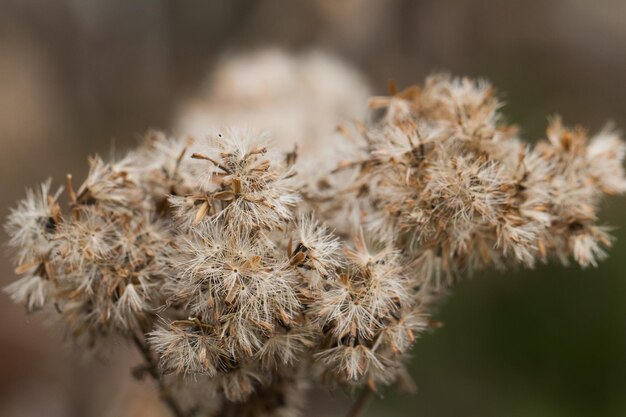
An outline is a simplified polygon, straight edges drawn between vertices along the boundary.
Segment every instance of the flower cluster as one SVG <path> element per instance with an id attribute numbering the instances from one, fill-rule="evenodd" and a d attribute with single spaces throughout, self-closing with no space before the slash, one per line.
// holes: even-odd
<path id="1" fill-rule="evenodd" d="M 7 288 L 15 301 L 24 302 L 29 310 L 53 306 L 68 325 L 73 336 L 86 338 L 92 344 L 97 336 L 117 331 L 122 333 L 150 328 L 152 311 L 164 301 L 159 288 L 169 276 L 169 231 L 162 222 L 156 219 L 153 207 L 138 177 L 134 175 L 133 157 L 109 164 L 96 157 L 90 160 L 90 170 L 87 178 L 76 192 L 73 188 L 71 176 L 68 177 L 69 210 L 64 214 L 57 200 L 61 190 L 50 195 L 50 181 L 43 184 L 37 193 L 29 192 L 27 196 L 10 215 L 6 227 L 12 238 L 10 244 L 18 249 L 18 273 L 24 273 L 24 277 Z"/>
<path id="2" fill-rule="evenodd" d="M 553 119 L 547 131 L 547 140 L 531 146 L 518 138 L 514 127 L 504 123 L 499 112 L 500 104 L 487 82 L 435 76 L 428 79 L 423 87 L 413 87 L 390 97 L 373 98 L 369 105 L 386 109 L 383 119 L 364 132 L 354 160 L 344 162 L 338 169 L 351 171 L 350 180 L 330 187 L 310 186 L 314 203 L 328 220 L 340 225 L 342 219 L 347 234 L 355 226 L 364 227 L 374 240 L 393 243 L 404 250 L 411 263 L 412 273 L 426 292 L 447 286 L 455 278 L 487 266 L 504 267 L 516 262 L 532 268 L 536 262 L 553 257 L 566 264 L 571 257 L 582 266 L 594 265 L 604 257 L 611 240 L 606 227 L 597 224 L 598 205 L 603 195 L 624 193 L 626 186 L 622 162 L 626 148 L 616 133 L 607 129 L 589 139 L 582 128 L 566 129 L 558 117 Z M 325 202 L 330 194 L 345 196 L 339 204 L 335 198 L 331 204 Z"/>
<path id="3" fill-rule="evenodd" d="M 387 384 L 394 381 L 407 351 L 412 345 L 418 333 L 426 327 L 425 317 L 412 300 L 411 282 L 405 274 L 400 253 L 386 246 L 377 251 L 369 250 L 362 236 L 355 243 L 355 249 L 345 249 L 346 266 L 337 277 L 329 281 L 311 308 L 314 320 L 322 331 L 323 338 L 314 357 L 320 373 L 333 381 L 352 383 L 366 383 L 375 388 L 378 383 Z"/>
<path id="4" fill-rule="evenodd" d="M 164 288 L 171 306 L 183 313 L 179 319 L 164 321 L 150 335 L 150 341 L 160 356 L 165 369 L 184 374 L 204 374 L 215 377 L 225 397 L 230 400 L 243 400 L 257 388 L 269 382 L 272 370 L 293 365 L 310 343 L 300 288 L 306 286 L 306 279 L 297 270 L 306 264 L 315 274 L 330 273 L 325 269 L 332 254 L 322 253 L 315 263 L 295 256 L 290 248 L 302 224 L 310 233 L 311 225 L 296 218 L 294 210 L 299 197 L 290 189 L 293 174 L 289 166 L 249 132 L 243 131 L 230 131 L 217 137 L 204 153 L 193 153 L 192 157 L 202 165 L 190 167 L 193 185 L 187 194 L 170 198 L 177 235 L 176 244 L 175 274 Z M 321 240 L 330 241 L 330 237 L 320 235 Z"/>
<path id="5" fill-rule="evenodd" d="M 604 258 L 612 240 L 605 226 L 598 225 L 597 210 L 603 195 L 624 193 L 626 184 L 622 162 L 626 147 L 617 135 L 607 129 L 589 139 L 582 128 L 569 129 L 556 117 L 548 127 L 547 140 L 532 146 L 521 141 L 515 129 L 503 122 L 494 90 L 485 82 L 434 75 L 423 85 L 370 100 L 371 107 L 385 109 L 378 121 L 338 129 L 347 138 L 338 152 L 331 148 L 332 140 L 325 139 L 323 148 L 311 152 L 275 151 L 264 135 L 245 129 L 224 129 L 201 138 L 173 139 L 152 131 L 141 145 L 120 160 L 108 163 L 92 157 L 88 176 L 76 191 L 68 176 L 66 211 L 60 202 L 61 189 L 53 193 L 50 180 L 26 196 L 11 213 L 6 224 L 21 279 L 7 287 L 7 292 L 30 311 L 40 309 L 61 317 L 73 336 L 97 346 L 110 334 L 133 340 L 145 357 L 147 370 L 158 381 L 162 397 L 178 417 L 205 412 L 200 397 L 194 406 L 182 407 L 173 394 L 182 383 L 202 384 L 201 396 L 212 395 L 224 415 L 296 415 L 306 385 L 362 387 L 373 391 L 406 378 L 405 361 L 415 340 L 429 325 L 428 315 L 439 294 L 458 277 L 486 267 L 527 266 L 554 258 L 565 264 L 572 258 L 584 268 Z"/>

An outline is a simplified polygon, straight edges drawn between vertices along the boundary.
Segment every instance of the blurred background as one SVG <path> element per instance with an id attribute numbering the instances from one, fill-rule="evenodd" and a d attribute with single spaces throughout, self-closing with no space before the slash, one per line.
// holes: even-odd
<path id="1" fill-rule="evenodd" d="M 595 132 L 609 120 L 626 129 L 626 2 L 619 0 L 450 0 L 251 1 L 83 0 L 0 0 L 0 213 L 3 218 L 25 189 L 51 176 L 60 184 L 67 171 L 79 178 L 86 172 L 86 155 L 129 149 L 148 128 L 171 129 L 180 105 L 197 95 L 221 55 L 275 45 L 295 52 L 318 48 L 340 57 L 363 74 L 376 94 L 385 94 L 387 80 L 394 78 L 402 88 L 438 70 L 490 79 L 507 103 L 503 111 L 509 121 L 520 125 L 523 137 L 533 141 L 542 137 L 547 116 L 560 113 L 568 124 L 580 123 Z M 533 271 L 482 274 L 458 284 L 435 315 L 446 326 L 422 338 L 414 349 L 411 371 L 419 390 L 413 397 L 386 393 L 384 400 L 375 399 L 365 415 L 373 416 L 626 416 L 626 199 L 614 198 L 603 211 L 603 220 L 616 227 L 617 240 L 609 259 L 593 270 L 542 266 Z M 45 326 L 46 317 L 28 316 L 3 293 L 0 297 L 0 409 L 1 416 L 164 416 L 150 382 L 134 382 L 127 369 L 140 360 L 124 346 L 90 360 L 66 342 L 60 329 Z M 337 394 L 332 401 L 311 401 L 309 415 L 344 416 L 348 403 Z M 7 256 L 1 256 L 1 286 L 15 279 Z"/>

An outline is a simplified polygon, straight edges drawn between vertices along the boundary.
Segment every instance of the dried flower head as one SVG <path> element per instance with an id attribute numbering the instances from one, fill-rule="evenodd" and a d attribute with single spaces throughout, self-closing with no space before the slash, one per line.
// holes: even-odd
<path id="1" fill-rule="evenodd" d="M 418 314 L 413 298 L 410 280 L 405 276 L 400 253 L 392 248 L 384 247 L 375 252 L 369 249 L 361 236 L 355 243 L 355 249 L 345 249 L 346 266 L 334 279 L 329 280 L 311 309 L 312 316 L 324 335 L 324 339 L 314 357 L 322 374 L 329 375 L 340 382 L 361 383 L 367 380 L 370 385 L 392 382 L 395 378 L 395 371 L 400 367 L 403 356 L 414 341 L 418 332 L 425 328 L 425 319 Z"/>
<path id="2" fill-rule="evenodd" d="M 247 416 L 298 415 L 306 385 L 365 387 L 367 393 L 389 384 L 408 385 L 405 364 L 412 344 L 431 323 L 426 317 L 455 279 L 487 267 L 528 266 L 552 259 L 594 266 L 606 256 L 612 240 L 608 227 L 598 224 L 598 208 L 604 196 L 626 192 L 623 164 L 626 147 L 614 130 L 606 129 L 589 139 L 582 127 L 568 128 L 556 117 L 547 129 L 547 139 L 533 146 L 524 143 L 500 115 L 501 105 L 489 83 L 440 75 L 429 78 L 424 85 L 369 100 L 372 107 L 385 110 L 378 120 L 332 131 L 339 113 L 351 108 L 362 90 L 359 79 L 324 56 L 313 55 L 293 60 L 273 53 L 227 64 L 215 74 L 214 94 L 202 108 L 216 112 L 206 120 L 229 115 L 241 123 L 256 115 L 278 130 L 279 144 L 275 148 L 266 136 L 250 129 L 224 129 L 203 137 L 173 139 L 152 131 L 138 148 L 113 163 L 91 157 L 89 174 L 76 191 L 70 175 L 67 182 L 68 209 L 63 211 L 49 180 L 26 196 L 10 214 L 6 226 L 20 279 L 5 289 L 15 301 L 24 304 L 29 311 L 45 308 L 66 323 L 70 335 L 98 347 L 109 334 L 134 342 L 146 362 L 135 374 L 148 373 L 158 384 L 163 400 L 177 417 L 216 413 Z M 339 74 L 336 88 L 325 87 L 329 73 Z M 249 82 L 249 74 L 259 72 L 266 83 Z M 295 94 L 292 90 L 304 80 L 307 87 Z"/>
<path id="3" fill-rule="evenodd" d="M 5 225 L 5 229 L 10 236 L 9 244 L 16 253 L 16 261 L 17 265 L 15 272 L 23 277 L 6 288 L 13 301 L 25 305 L 28 311 L 40 309 L 49 302 L 53 288 L 51 281 L 53 277 L 52 267 L 50 261 L 51 252 L 55 246 L 54 235 L 57 227 L 61 220 L 61 211 L 57 201 L 62 188 L 54 194 L 50 194 L 51 180 L 47 180 L 37 191 L 28 190 L 25 199 L 19 202 L 17 208 L 12 210 Z"/>
<path id="4" fill-rule="evenodd" d="M 516 135 L 516 130 L 503 122 L 498 111 L 500 104 L 487 82 L 436 76 L 430 78 L 423 87 L 413 87 L 390 97 L 371 99 L 372 107 L 384 107 L 386 112 L 382 120 L 363 133 L 363 149 L 367 150 L 367 156 L 343 164 L 338 169 L 356 172 L 352 182 L 332 189 L 331 193 L 347 195 L 344 205 L 338 207 L 327 204 L 326 217 L 343 216 L 345 206 L 354 206 L 354 200 L 360 201 L 360 222 L 378 241 L 391 242 L 410 251 L 409 260 L 418 273 L 422 289 L 444 288 L 456 277 L 489 266 L 504 267 L 512 262 L 532 266 L 539 260 L 555 257 L 566 263 L 571 256 L 582 266 L 596 263 L 610 243 L 606 228 L 596 225 L 598 205 L 603 194 L 622 193 L 626 184 L 622 164 L 624 144 L 613 132 L 605 130 L 589 141 L 581 128 L 569 129 L 563 126 L 559 118 L 554 119 L 548 130 L 548 140 L 533 147 L 523 144 Z M 322 201 L 327 192 L 318 194 L 318 200 Z"/>

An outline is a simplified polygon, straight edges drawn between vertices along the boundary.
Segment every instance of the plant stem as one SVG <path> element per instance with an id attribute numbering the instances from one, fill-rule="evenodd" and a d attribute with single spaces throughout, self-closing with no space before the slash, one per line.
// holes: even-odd
<path id="1" fill-rule="evenodd" d="M 214 417 L 248 417 L 262 415 L 272 416 L 277 415 L 287 415 L 289 409 L 295 409 L 296 405 L 290 400 L 287 391 L 292 390 L 297 381 L 289 375 L 276 375 L 268 385 L 260 386 L 243 402 L 233 402 L 223 398 L 221 409 Z"/>
<path id="2" fill-rule="evenodd" d="M 357 399 L 353 404 L 346 417 L 359 417 L 365 410 L 374 392 L 369 386 L 366 386 L 361 393 Z"/>
<path id="3" fill-rule="evenodd" d="M 183 409 L 172 395 L 170 391 L 162 379 L 158 369 L 158 364 L 146 342 L 135 334 L 134 333 L 132 338 L 135 345 L 141 354 L 145 361 L 145 369 L 157 384 L 159 391 L 160 399 L 164 402 L 175 417 L 186 417 L 186 414 Z"/>

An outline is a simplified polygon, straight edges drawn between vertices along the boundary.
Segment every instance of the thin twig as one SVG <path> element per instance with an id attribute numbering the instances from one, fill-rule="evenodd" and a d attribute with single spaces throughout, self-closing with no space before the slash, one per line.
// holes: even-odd
<path id="1" fill-rule="evenodd" d="M 145 341 L 143 340 L 135 334 L 133 334 L 133 341 L 146 363 L 145 369 L 157 384 L 161 400 L 165 403 L 175 417 L 186 417 L 187 415 L 166 386 L 158 370 L 158 365 L 149 348 Z"/>
<path id="2" fill-rule="evenodd" d="M 208 156 L 201 154 L 197 153 L 193 153 L 191 156 L 192 159 L 200 159 L 209 161 L 219 168 L 223 170 L 225 173 L 229 174 L 231 171 L 225 166 L 218 161 Z"/>
<path id="3" fill-rule="evenodd" d="M 353 404 L 346 417 L 359 417 L 361 413 L 363 413 L 367 407 L 369 401 L 374 393 L 370 387 L 366 386 L 361 393 L 357 399 Z"/>

